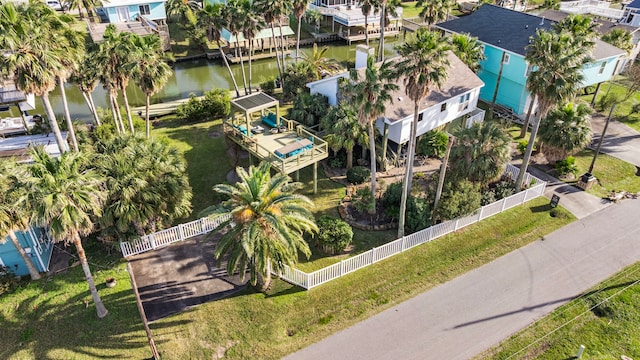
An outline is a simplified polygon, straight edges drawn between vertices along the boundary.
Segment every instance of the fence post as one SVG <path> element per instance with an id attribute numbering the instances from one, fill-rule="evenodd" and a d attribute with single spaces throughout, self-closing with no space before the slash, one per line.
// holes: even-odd
<path id="1" fill-rule="evenodd" d="M 202 234 L 204 234 L 206 232 L 205 229 L 205 223 L 204 218 L 202 218 L 198 221 L 200 221 L 201 233 Z"/>
<path id="2" fill-rule="evenodd" d="M 454 231 L 457 231 L 458 230 L 459 218 L 457 218 L 455 222 L 454 229 Z"/>
<path id="3" fill-rule="evenodd" d="M 152 249 L 156 250 L 156 246 L 154 234 L 150 234 L 149 236 L 148 234 L 148 239 L 149 238 Z"/>
<path id="4" fill-rule="evenodd" d="M 404 236 L 402 237 L 401 246 L 401 252 L 405 251 L 405 241 L 406 237 Z"/>
<path id="5" fill-rule="evenodd" d="M 503 212 L 505 210 L 506 202 L 506 198 L 501 199 L 503 200 L 503 203 L 501 208 L 501 212 Z"/>
<path id="6" fill-rule="evenodd" d="M 311 288 L 311 274 L 309 273 L 305 273 L 306 275 L 306 288 L 307 290 Z"/>
<path id="7" fill-rule="evenodd" d="M 483 205 L 480 209 L 479 216 L 479 221 L 482 220 L 482 216 L 484 207 Z"/>
<path id="8" fill-rule="evenodd" d="M 429 227 L 428 238 L 427 242 L 429 242 L 433 239 L 432 235 L 434 225 L 433 225 Z"/>
<path id="9" fill-rule="evenodd" d="M 340 277 L 343 276 L 344 272 L 344 260 L 341 260 L 340 263 Z"/>
<path id="10" fill-rule="evenodd" d="M 184 225 L 180 224 L 178 226 L 178 236 L 180 241 L 183 241 L 185 239 L 183 230 L 183 226 Z"/>
<path id="11" fill-rule="evenodd" d="M 374 247 L 372 250 L 371 264 L 373 264 L 375 261 L 376 248 Z"/>

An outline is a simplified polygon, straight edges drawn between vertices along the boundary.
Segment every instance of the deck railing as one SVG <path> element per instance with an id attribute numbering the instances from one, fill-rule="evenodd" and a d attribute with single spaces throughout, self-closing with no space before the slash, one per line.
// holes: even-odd
<path id="1" fill-rule="evenodd" d="M 546 186 L 545 182 L 527 173 L 525 177 L 525 184 L 530 184 L 530 188 L 482 207 L 469 215 L 434 225 L 428 228 L 406 236 L 311 273 L 307 273 L 284 265 L 284 271 L 276 274 L 286 281 L 299 286 L 307 290 L 345 275 L 407 250 L 418 245 L 426 243 L 524 203 L 528 201 L 543 195 Z M 204 218 L 144 236 L 139 239 L 120 243 L 122 254 L 126 257 L 156 249 L 193 237 L 205 234 L 217 227 L 221 222 L 226 221 L 229 217 L 221 217 L 214 220 Z M 506 169 L 505 175 L 513 180 L 517 178 L 519 172 L 518 168 L 509 164 Z"/>

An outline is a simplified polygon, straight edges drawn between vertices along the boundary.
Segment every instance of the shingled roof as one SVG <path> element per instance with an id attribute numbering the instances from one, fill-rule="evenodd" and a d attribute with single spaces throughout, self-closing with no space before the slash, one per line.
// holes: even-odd
<path id="1" fill-rule="evenodd" d="M 557 22 L 545 18 L 492 5 L 486 4 L 468 16 L 437 24 L 438 28 L 457 33 L 467 33 L 483 42 L 519 55 L 526 56 L 528 46 L 531 38 L 535 36 L 537 28 L 548 30 Z M 592 54 L 595 59 L 599 60 L 618 55 L 624 55 L 624 51 L 596 39 L 596 46 Z"/>
<path id="2" fill-rule="evenodd" d="M 592 19 L 599 25 L 595 29 L 602 35 L 607 34 L 615 29 L 620 29 L 633 33 L 640 28 L 625 24 L 618 23 L 596 18 Z M 571 14 L 559 10 L 547 9 L 539 15 L 545 18 L 558 22 Z"/>

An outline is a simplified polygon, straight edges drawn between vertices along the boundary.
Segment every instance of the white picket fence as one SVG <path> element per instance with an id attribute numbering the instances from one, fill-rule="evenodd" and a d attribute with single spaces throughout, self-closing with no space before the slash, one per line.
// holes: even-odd
<path id="1" fill-rule="evenodd" d="M 311 273 L 307 273 L 285 265 L 283 272 L 276 274 L 282 279 L 288 282 L 299 286 L 307 290 L 402 252 L 418 245 L 426 243 L 467 226 L 543 195 L 546 186 L 545 182 L 527 173 L 523 183 L 530 185 L 529 189 L 484 206 L 467 216 L 438 224 L 362 253 Z M 144 236 L 139 239 L 120 243 L 122 253 L 126 257 L 163 247 L 176 242 L 207 233 L 218 226 L 221 222 L 226 221 L 229 217 L 222 217 L 215 220 L 204 218 Z M 514 181 L 520 170 L 516 167 L 508 164 L 505 174 Z"/>

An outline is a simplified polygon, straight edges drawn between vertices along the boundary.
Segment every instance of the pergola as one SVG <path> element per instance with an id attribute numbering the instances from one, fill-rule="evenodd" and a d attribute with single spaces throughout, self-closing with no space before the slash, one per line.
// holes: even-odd
<path id="1" fill-rule="evenodd" d="M 231 118 L 235 125 L 236 115 L 236 110 L 244 113 L 246 122 L 246 129 L 251 129 L 252 114 L 258 112 L 275 107 L 275 112 L 277 120 L 277 125 L 281 126 L 280 114 L 279 101 L 265 93 L 261 92 L 256 93 L 233 99 L 231 102 L 232 107 L 231 112 Z M 248 130 L 247 136 L 251 137 L 253 134 Z"/>

